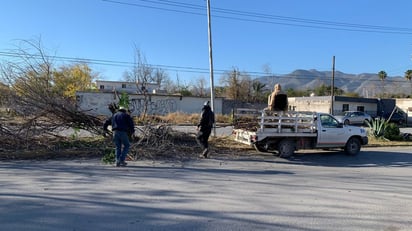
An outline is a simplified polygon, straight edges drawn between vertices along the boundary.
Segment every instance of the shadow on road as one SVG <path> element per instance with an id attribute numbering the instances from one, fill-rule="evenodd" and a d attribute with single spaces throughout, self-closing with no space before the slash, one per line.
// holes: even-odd
<path id="1" fill-rule="evenodd" d="M 389 167 L 408 167 L 412 166 L 412 154 L 404 152 L 396 152 L 374 151 L 365 150 L 360 152 L 357 156 L 351 156 L 347 155 L 343 152 L 330 151 L 326 151 L 319 153 L 312 153 L 296 154 L 288 160 L 279 160 L 284 161 L 290 164 L 305 165 L 317 166 L 338 167 L 374 167 L 378 166 Z"/>

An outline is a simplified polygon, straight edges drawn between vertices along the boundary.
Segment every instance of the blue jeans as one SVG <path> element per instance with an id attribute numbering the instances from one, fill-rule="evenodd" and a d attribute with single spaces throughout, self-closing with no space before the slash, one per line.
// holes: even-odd
<path id="1" fill-rule="evenodd" d="M 129 150 L 130 144 L 128 136 L 128 133 L 123 131 L 114 131 L 113 140 L 115 144 L 116 148 L 115 155 L 116 153 L 116 162 L 124 162 L 126 158 L 127 154 Z M 123 150 L 122 148 L 123 145 Z"/>

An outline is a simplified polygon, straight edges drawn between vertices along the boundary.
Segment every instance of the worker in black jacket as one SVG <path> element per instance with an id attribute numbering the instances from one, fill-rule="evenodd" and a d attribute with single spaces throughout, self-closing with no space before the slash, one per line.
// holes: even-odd
<path id="1" fill-rule="evenodd" d="M 126 166 L 127 164 L 125 160 L 129 150 L 130 145 L 129 136 L 133 135 L 135 131 L 135 128 L 133 120 L 124 107 L 119 107 L 119 110 L 110 118 L 104 123 L 103 130 L 106 131 L 108 130 L 108 126 L 111 125 L 113 133 L 113 142 L 115 143 L 116 149 L 115 153 L 116 155 L 116 167 L 122 166 Z"/>
<path id="2" fill-rule="evenodd" d="M 215 122 L 215 117 L 214 113 L 209 105 L 209 101 L 205 101 L 200 118 L 200 120 L 197 126 L 197 130 L 198 130 L 196 138 L 199 144 L 203 150 L 201 155 L 199 156 L 201 157 L 208 158 L 209 156 L 209 150 L 208 139 L 211 133 L 213 126 Z"/>

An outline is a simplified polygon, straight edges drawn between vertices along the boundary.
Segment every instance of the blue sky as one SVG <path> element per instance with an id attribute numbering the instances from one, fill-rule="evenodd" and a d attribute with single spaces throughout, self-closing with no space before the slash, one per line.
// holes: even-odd
<path id="1" fill-rule="evenodd" d="M 336 70 L 351 74 L 374 73 L 384 70 L 391 76 L 403 76 L 405 71 L 412 68 L 412 25 L 410 17 L 412 1 L 408 0 L 381 1 L 371 0 L 347 0 L 343 1 L 317 0 L 262 0 L 250 1 L 228 0 L 211 0 L 212 22 L 213 59 L 216 79 L 225 71 L 236 69 L 250 73 L 254 77 L 262 76 L 268 73 L 279 74 L 286 74 L 298 69 L 315 69 L 323 71 L 332 69 L 332 57 L 336 56 Z M 93 70 L 100 73 L 101 79 L 112 80 L 122 80 L 123 72 L 130 69 L 134 59 L 134 51 L 137 47 L 145 57 L 148 64 L 159 66 L 166 70 L 173 81 L 178 75 L 180 81 L 190 84 L 202 77 L 208 80 L 209 57 L 208 48 L 206 7 L 206 0 L 2 0 L 0 4 L 0 52 L 6 52 L 18 45 L 18 40 L 36 40 L 40 38 L 43 45 L 52 56 L 88 59 L 95 61 L 99 60 L 104 64 L 90 63 Z M 0 61 L 9 58 L 0 53 Z"/>

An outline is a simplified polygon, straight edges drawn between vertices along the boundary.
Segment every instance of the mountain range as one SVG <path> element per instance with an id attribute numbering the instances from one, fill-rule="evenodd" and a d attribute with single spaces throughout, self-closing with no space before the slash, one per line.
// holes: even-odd
<path id="1" fill-rule="evenodd" d="M 347 93 L 352 92 L 358 93 L 361 97 L 375 97 L 384 93 L 394 95 L 410 95 L 412 92 L 412 83 L 403 77 L 400 76 L 388 77 L 382 81 L 379 77 L 377 73 L 373 74 L 372 73 L 352 74 L 344 73 L 339 71 L 335 71 L 334 78 L 334 86 L 342 90 Z M 282 89 L 285 90 L 291 88 L 295 90 L 311 90 L 322 85 L 331 86 L 332 84 L 332 71 L 320 71 L 312 69 L 310 70 L 296 70 L 288 74 L 282 75 L 273 75 L 257 78 L 261 83 L 265 84 L 268 89 L 272 90 L 274 84 L 279 83 L 282 85 Z"/>

